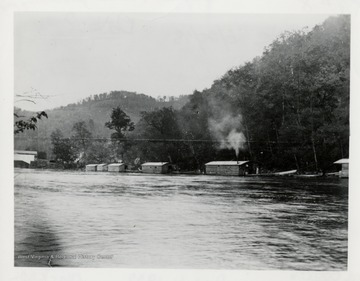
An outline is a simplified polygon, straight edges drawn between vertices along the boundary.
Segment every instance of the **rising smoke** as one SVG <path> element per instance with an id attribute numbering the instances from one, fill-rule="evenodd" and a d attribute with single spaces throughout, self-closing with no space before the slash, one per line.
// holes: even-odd
<path id="1" fill-rule="evenodd" d="M 209 126 L 210 130 L 213 135 L 220 143 L 220 149 L 234 149 L 234 150 L 238 159 L 240 149 L 244 149 L 245 142 L 246 140 L 244 135 L 241 131 L 242 128 L 241 123 L 242 119 L 241 115 L 234 116 L 226 115 L 222 117 L 217 119 L 209 119 Z"/>

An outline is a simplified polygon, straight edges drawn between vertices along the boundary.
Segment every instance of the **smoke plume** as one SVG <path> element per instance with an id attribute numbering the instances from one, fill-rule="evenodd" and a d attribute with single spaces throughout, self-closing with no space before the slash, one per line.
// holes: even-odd
<path id="1" fill-rule="evenodd" d="M 245 140 L 246 140 L 244 135 L 241 131 L 242 126 L 241 125 L 241 119 L 242 121 L 241 115 L 234 116 L 226 115 L 218 119 L 209 119 L 209 126 L 210 130 L 213 135 L 220 143 L 220 149 L 234 149 L 237 159 L 240 150 L 244 148 Z"/>

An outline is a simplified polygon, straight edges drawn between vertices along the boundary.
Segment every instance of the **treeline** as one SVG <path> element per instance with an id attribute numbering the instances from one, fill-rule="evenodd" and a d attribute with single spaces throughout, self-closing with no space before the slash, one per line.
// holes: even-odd
<path id="1" fill-rule="evenodd" d="M 36 130 L 28 130 L 15 135 L 14 142 L 15 148 L 21 150 L 29 150 L 44 151 L 49 159 L 53 158 L 52 147 L 50 136 L 55 128 L 60 130 L 65 138 L 70 138 L 73 133 L 72 129 L 75 123 L 85 121 L 88 128 L 91 131 L 94 138 L 109 138 L 111 133 L 103 124 L 109 120 L 112 108 L 119 106 L 129 115 L 132 120 L 136 123 L 140 120 L 142 111 L 151 111 L 171 106 L 175 109 L 181 109 L 188 100 L 188 96 L 172 97 L 166 99 L 160 98 L 156 99 L 146 95 L 133 92 L 123 91 L 113 91 L 109 93 L 103 93 L 83 100 L 75 104 L 71 104 L 50 110 L 45 110 L 49 118 L 43 118 L 37 124 Z M 22 120 L 26 121 L 37 113 L 22 110 L 18 108 L 14 108 L 15 118 L 15 123 Z"/>
<path id="2" fill-rule="evenodd" d="M 133 108 L 142 108 L 146 106 L 148 110 L 153 110 L 159 107 L 169 107 L 180 108 L 186 103 L 188 99 L 186 95 L 181 95 L 178 97 L 172 96 L 166 97 L 168 96 L 158 96 L 156 99 L 152 97 L 140 93 L 124 91 L 112 91 L 109 93 L 104 93 L 92 95 L 75 103 L 60 107 L 60 109 L 72 108 L 80 106 L 99 106 L 107 108 L 109 104 L 114 105 L 113 102 L 121 100 L 121 104 L 124 109 L 125 110 Z"/>
<path id="3" fill-rule="evenodd" d="M 266 48 L 262 56 L 236 69 L 231 70 L 213 84 L 211 88 L 200 93 L 194 93 L 189 104 L 184 108 L 186 116 L 194 114 L 194 110 L 205 117 L 192 116 L 189 126 L 190 131 L 197 131 L 201 128 L 206 128 L 206 118 L 223 118 L 222 112 L 227 112 L 232 116 L 241 115 L 241 122 L 238 126 L 244 134 L 247 141 L 244 156 L 262 163 L 268 168 L 274 167 L 282 169 L 292 168 L 315 171 L 326 170 L 336 159 L 349 156 L 349 105 L 350 83 L 350 16 L 331 17 L 308 33 L 301 31 L 285 33 Z M 204 136 L 209 134 L 204 130 Z M 190 127 L 197 126 L 195 130 Z"/>
<path id="4" fill-rule="evenodd" d="M 142 111 L 138 120 L 133 120 L 132 116 L 127 112 L 125 104 L 118 104 L 107 114 L 108 120 L 102 123 L 103 127 L 114 132 L 108 137 L 93 136 L 87 119 L 76 121 L 82 123 L 78 126 L 88 132 L 85 139 L 79 136 L 79 128 L 72 127 L 72 140 L 69 136 L 69 148 L 74 150 L 72 162 L 81 155 L 84 163 L 93 162 L 109 162 L 122 160 L 130 164 L 148 161 L 168 161 L 178 164 L 182 170 L 202 169 L 204 163 L 213 160 L 237 160 L 250 159 L 259 162 L 264 169 L 297 169 L 301 171 L 325 171 L 335 160 L 349 156 L 349 103 L 350 81 L 350 16 L 343 15 L 329 18 L 309 32 L 302 31 L 286 32 L 265 49 L 263 55 L 239 67 L 229 71 L 209 88 L 202 91 L 194 91 L 185 105 L 180 108 L 166 107 Z M 108 124 L 125 119 L 129 122 L 127 127 L 116 127 Z M 117 120 L 113 115 L 116 111 L 123 117 Z M 56 146 L 56 139 L 52 137 L 52 147 Z M 95 102 L 95 97 L 86 102 Z"/>

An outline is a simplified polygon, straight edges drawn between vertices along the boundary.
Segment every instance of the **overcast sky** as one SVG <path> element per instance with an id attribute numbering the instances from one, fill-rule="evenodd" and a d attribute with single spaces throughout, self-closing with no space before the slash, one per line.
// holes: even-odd
<path id="1" fill-rule="evenodd" d="M 261 55 L 264 47 L 268 45 L 283 32 L 302 29 L 307 26 L 309 30 L 317 24 L 321 24 L 329 15 L 262 15 L 226 14 L 134 14 L 108 13 L 27 13 L 15 13 L 14 36 L 15 95 L 32 94 L 40 93 L 48 99 L 35 99 L 36 104 L 15 98 L 15 106 L 31 110 L 39 110 L 48 109 L 76 102 L 91 95 L 118 90 L 134 91 L 155 97 L 162 96 L 175 96 L 191 94 L 195 89 L 200 90 L 210 87 L 213 81 L 221 77 L 228 70 Z"/>

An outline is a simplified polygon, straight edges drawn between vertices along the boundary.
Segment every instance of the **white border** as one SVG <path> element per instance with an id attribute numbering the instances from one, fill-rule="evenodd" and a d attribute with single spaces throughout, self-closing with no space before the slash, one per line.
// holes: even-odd
<path id="1" fill-rule="evenodd" d="M 241 278 L 245 280 L 349 280 L 360 280 L 359 251 L 360 247 L 359 212 L 358 204 L 360 189 L 356 184 L 359 180 L 357 159 L 359 154 L 359 132 L 357 128 L 357 113 L 359 102 L 359 52 L 360 48 L 359 33 L 360 22 L 359 18 L 360 6 L 360 1 L 356 0 L 252 0 L 166 0 L 135 0 L 131 1 L 97 0 L 0 0 L 0 106 L 1 134 L 0 224 L 1 228 L 0 237 L 0 280 L 119 280 L 149 280 L 237 280 Z M 348 271 L 342 272 L 311 272 L 289 271 L 249 271 L 227 270 L 204 270 L 114 269 L 74 269 L 14 268 L 14 232 L 13 221 L 14 215 L 13 204 L 14 200 L 13 191 L 13 129 L 12 125 L 13 121 L 13 14 L 16 11 L 111 12 L 145 12 L 184 13 L 291 13 L 296 14 L 300 13 L 351 14 L 352 20 L 351 91 L 351 139 L 349 203 L 349 258 Z"/>

